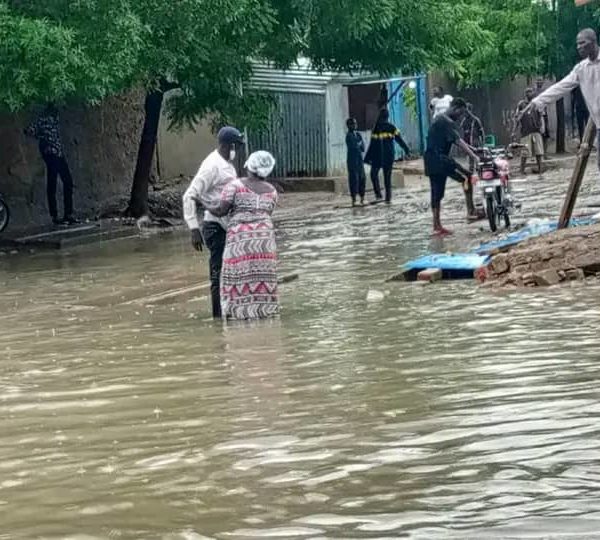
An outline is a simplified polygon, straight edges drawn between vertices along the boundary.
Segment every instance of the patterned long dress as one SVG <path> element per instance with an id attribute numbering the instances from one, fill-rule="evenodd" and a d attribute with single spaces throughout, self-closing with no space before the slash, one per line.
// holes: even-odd
<path id="1" fill-rule="evenodd" d="M 223 316 L 229 319 L 243 320 L 267 318 L 276 315 L 279 311 L 277 277 L 277 260 L 275 234 L 271 216 L 276 206 L 278 197 L 277 191 L 265 182 L 266 193 L 258 193 L 249 188 L 242 180 L 238 179 L 228 184 L 222 194 L 221 208 L 229 211 L 230 219 L 228 229 L 221 276 L 221 301 Z"/>

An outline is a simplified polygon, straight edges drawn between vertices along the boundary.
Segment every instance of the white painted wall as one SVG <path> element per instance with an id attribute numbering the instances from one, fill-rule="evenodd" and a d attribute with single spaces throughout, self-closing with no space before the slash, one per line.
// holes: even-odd
<path id="1" fill-rule="evenodd" d="M 347 87 L 340 84 L 329 84 L 327 88 L 326 97 L 326 119 L 327 141 L 327 172 L 328 176 L 346 176 L 346 147 L 345 143 L 346 131 L 346 121 L 349 116 L 349 109 L 348 92 Z"/>
<path id="2" fill-rule="evenodd" d="M 169 122 L 164 114 L 160 120 L 157 145 L 158 168 L 163 179 L 172 179 L 180 176 L 189 177 L 195 175 L 201 163 L 216 147 L 216 139 L 210 128 L 208 120 L 203 120 L 196 125 L 193 130 L 186 127 L 179 131 L 168 131 Z"/>
<path id="3" fill-rule="evenodd" d="M 203 121 L 195 126 L 195 130 L 169 131 L 167 118 L 163 117 L 160 122 L 157 148 L 159 165 L 161 177 L 165 179 L 172 179 L 180 176 L 189 177 L 194 175 L 203 159 L 215 148 L 215 137 L 210 128 L 208 121 Z M 327 172 L 327 176 L 346 176 L 346 147 L 345 143 L 346 129 L 346 121 L 349 116 L 348 88 L 338 83 L 328 85 L 325 98 Z"/>

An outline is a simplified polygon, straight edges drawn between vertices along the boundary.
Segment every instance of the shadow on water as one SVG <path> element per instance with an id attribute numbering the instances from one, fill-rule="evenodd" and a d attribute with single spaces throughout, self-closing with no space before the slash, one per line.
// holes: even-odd
<path id="1" fill-rule="evenodd" d="M 432 244 L 426 190 L 403 190 L 392 207 L 363 210 L 336 210 L 325 204 L 280 213 L 281 267 L 301 271 L 301 280 L 282 287 L 284 311 L 280 321 L 223 327 L 208 320 L 207 298 L 193 298 L 151 306 L 136 300 L 165 290 L 206 282 L 206 262 L 190 252 L 187 236 L 177 235 L 62 254 L 45 254 L 1 260 L 0 409 L 0 538 L 153 538 L 168 539 L 237 538 L 475 538 L 597 534 L 600 516 L 600 455 L 598 382 L 598 288 L 579 286 L 539 292 L 495 293 L 476 289 L 471 283 L 450 283 L 433 286 L 382 283 L 401 263 L 430 250 L 465 249 L 489 237 L 489 233 L 462 223 L 462 194 L 451 185 L 445 212 L 457 235 L 440 245 Z M 557 214 L 564 181 L 556 174 L 524 183 L 522 219 Z M 370 288 L 382 293 L 366 301 Z"/>

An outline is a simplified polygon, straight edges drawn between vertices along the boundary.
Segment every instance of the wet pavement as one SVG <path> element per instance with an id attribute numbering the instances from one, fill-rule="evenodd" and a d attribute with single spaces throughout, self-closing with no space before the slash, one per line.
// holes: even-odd
<path id="1" fill-rule="evenodd" d="M 144 298 L 206 282 L 206 261 L 192 252 L 186 235 L 172 234 L 67 251 L 0 258 L 0 352 L 0 539 L 137 539 L 194 540 L 206 538 L 526 538 L 596 537 L 600 527 L 600 482 L 599 305 L 600 288 L 586 284 L 541 291 L 498 293 L 476 288 L 470 281 L 426 286 L 383 282 L 404 261 L 429 251 L 465 249 L 491 237 L 483 223 L 466 226 L 460 188 L 450 184 L 445 211 L 457 234 L 447 241 L 432 241 L 426 187 L 398 192 L 393 206 L 338 210 L 326 195 L 301 208 L 285 205 L 278 214 L 281 272 L 300 271 L 301 280 L 281 286 L 283 309 L 281 320 L 225 327 L 208 320 L 208 298 L 177 298 L 151 306 Z M 514 183 L 524 208 L 516 220 L 557 215 L 568 172 Z M 582 200 L 594 201 L 593 180 L 584 185 Z"/>

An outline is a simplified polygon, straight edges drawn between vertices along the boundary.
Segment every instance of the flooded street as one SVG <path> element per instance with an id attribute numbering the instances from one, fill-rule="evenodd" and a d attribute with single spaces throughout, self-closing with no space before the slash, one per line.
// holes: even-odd
<path id="1" fill-rule="evenodd" d="M 463 249 L 490 238 L 484 223 L 466 226 L 461 189 L 449 184 L 445 212 L 456 236 L 432 242 L 427 186 L 399 191 L 391 208 L 336 209 L 326 199 L 308 208 L 283 207 L 279 214 L 281 272 L 300 272 L 300 280 L 282 286 L 282 319 L 253 325 L 222 326 L 209 320 L 208 298 L 166 297 L 149 304 L 147 297 L 206 282 L 206 257 L 195 256 L 184 233 L 81 249 L 68 253 L 45 253 L 0 258 L 0 352 L 0 539 L 149 539 L 174 540 L 270 538 L 499 538 L 596 537 L 600 528 L 600 355 L 600 287 L 585 284 L 555 289 L 501 293 L 478 289 L 469 281 L 426 286 L 384 282 L 404 261 L 428 252 Z M 524 208 L 515 221 L 536 217 L 557 217 L 570 170 L 514 184 Z M 592 179 L 583 187 L 583 200 L 594 200 Z M 369 289 L 384 293 L 379 301 L 366 301 Z"/>

